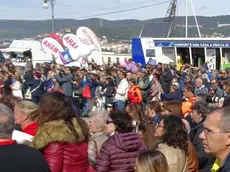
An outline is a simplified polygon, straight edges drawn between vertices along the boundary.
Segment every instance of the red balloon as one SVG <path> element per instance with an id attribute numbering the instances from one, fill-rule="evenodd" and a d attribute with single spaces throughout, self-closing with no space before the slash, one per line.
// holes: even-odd
<path id="1" fill-rule="evenodd" d="M 47 36 L 50 37 L 56 40 L 64 47 L 64 45 L 62 39 L 59 35 L 52 33 Z"/>

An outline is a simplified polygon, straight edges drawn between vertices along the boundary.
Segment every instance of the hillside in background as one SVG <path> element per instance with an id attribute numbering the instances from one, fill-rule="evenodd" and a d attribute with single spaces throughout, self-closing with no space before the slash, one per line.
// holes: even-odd
<path id="1" fill-rule="evenodd" d="M 55 30 L 58 31 L 68 28 L 75 32 L 78 27 L 82 26 L 86 26 L 92 29 L 99 37 L 106 36 L 110 39 L 129 39 L 138 36 L 141 30 L 144 23 L 149 22 L 158 22 L 163 20 L 163 18 L 154 19 L 142 21 L 140 20 L 116 20 L 118 21 L 103 20 L 103 27 L 100 26 L 100 19 L 96 18 L 91 19 L 81 20 L 63 19 L 59 19 L 55 20 Z M 51 20 L 38 21 L 18 20 L 0 20 L 0 39 L 8 38 L 12 38 L 19 39 L 27 37 L 32 37 L 38 35 L 42 33 L 47 33 L 51 31 Z M 199 24 L 203 26 L 201 29 L 201 33 L 212 33 L 217 32 L 222 33 L 226 36 L 230 36 L 230 26 L 222 27 L 218 28 L 218 24 L 226 24 L 230 23 L 230 15 L 228 16 L 223 16 L 207 17 L 199 16 L 197 17 Z M 184 36 L 184 27 L 177 27 L 175 32 L 177 36 Z M 176 17 L 176 25 L 184 25 L 185 21 L 185 17 Z M 190 36 L 196 36 L 196 28 L 189 28 Z M 189 25 L 195 25 L 194 17 L 189 17 Z"/>

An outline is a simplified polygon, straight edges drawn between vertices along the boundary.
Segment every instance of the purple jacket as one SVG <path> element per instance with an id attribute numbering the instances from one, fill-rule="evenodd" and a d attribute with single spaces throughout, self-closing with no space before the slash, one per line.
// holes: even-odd
<path id="1" fill-rule="evenodd" d="M 135 62 L 132 62 L 128 64 L 126 68 L 127 70 L 133 73 L 137 73 L 138 71 L 138 67 L 137 67 Z"/>
<path id="2" fill-rule="evenodd" d="M 136 171 L 134 169 L 136 157 L 139 151 L 143 151 L 148 150 L 146 146 L 136 133 L 132 132 L 128 133 L 117 133 L 109 138 L 103 145 L 97 158 L 96 167 L 96 171 L 99 172 L 132 172 Z"/>

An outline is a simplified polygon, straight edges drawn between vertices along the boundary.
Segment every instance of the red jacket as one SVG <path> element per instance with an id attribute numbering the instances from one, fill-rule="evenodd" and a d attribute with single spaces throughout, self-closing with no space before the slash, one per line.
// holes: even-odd
<path id="1" fill-rule="evenodd" d="M 72 122 L 74 125 L 75 131 L 78 133 L 78 137 L 76 138 L 73 132 L 69 132 L 71 131 L 64 120 L 59 120 L 47 122 L 40 127 L 37 132 L 31 144 L 31 146 L 41 151 L 43 154 L 52 172 L 89 172 L 88 153 L 88 145 L 86 137 L 83 133 L 77 119 L 73 117 Z"/>
<path id="2" fill-rule="evenodd" d="M 35 136 L 37 131 L 39 127 L 40 126 L 36 123 L 31 123 L 33 124 L 30 124 L 23 129 L 22 132 L 29 134 L 33 136 Z"/>
<path id="3" fill-rule="evenodd" d="M 49 165 L 51 172 L 87 172 L 88 168 L 89 168 L 88 159 L 88 154 L 87 152 L 88 148 L 88 144 L 86 143 L 79 144 L 61 143 L 52 143 L 47 146 L 47 147 L 43 149 L 42 153 L 43 153 L 45 159 Z"/>

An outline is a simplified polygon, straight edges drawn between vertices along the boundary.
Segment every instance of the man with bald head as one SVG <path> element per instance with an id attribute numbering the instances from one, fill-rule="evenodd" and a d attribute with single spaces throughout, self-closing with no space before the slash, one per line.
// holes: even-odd
<path id="1" fill-rule="evenodd" d="M 215 157 L 216 159 L 215 163 L 214 163 L 211 171 L 220 172 L 229 172 L 230 170 L 230 116 L 229 111 L 230 113 L 230 107 L 224 107 L 219 109 L 218 109 L 211 112 L 207 117 L 203 124 L 204 129 L 200 135 L 200 138 L 202 141 L 204 149 L 205 152 Z"/>
<path id="2" fill-rule="evenodd" d="M 204 84 L 203 85 L 203 80 L 201 78 L 197 78 L 195 81 L 195 95 L 204 94 L 204 95 L 208 93 L 208 91 Z"/>
<path id="3" fill-rule="evenodd" d="M 49 166 L 43 157 L 43 156 L 40 152 L 35 149 L 25 145 L 20 145 L 15 142 L 15 140 L 12 140 L 12 134 L 15 126 L 15 122 L 13 113 L 9 108 L 2 104 L 0 104 L 0 171 L 3 172 L 50 172 Z"/>

